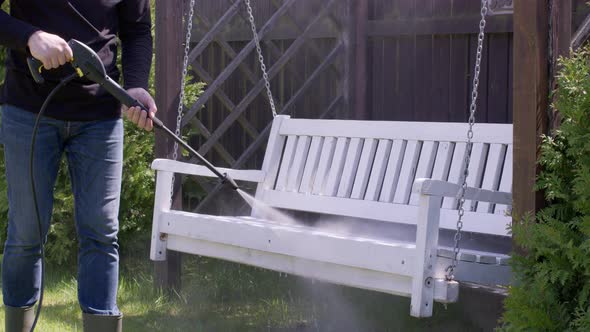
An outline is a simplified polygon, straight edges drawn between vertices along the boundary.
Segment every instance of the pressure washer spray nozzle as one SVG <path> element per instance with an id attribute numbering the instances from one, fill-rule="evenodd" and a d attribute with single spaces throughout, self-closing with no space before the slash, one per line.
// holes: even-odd
<path id="1" fill-rule="evenodd" d="M 231 186 L 232 189 L 237 190 L 239 189 L 239 187 L 233 178 L 232 178 L 226 173 L 224 173 L 224 177 L 222 181 L 222 184 Z"/>

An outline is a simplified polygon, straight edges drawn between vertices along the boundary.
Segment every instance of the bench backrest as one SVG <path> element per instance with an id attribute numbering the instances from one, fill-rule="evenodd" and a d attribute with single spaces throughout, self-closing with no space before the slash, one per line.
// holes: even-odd
<path id="1" fill-rule="evenodd" d="M 412 186 L 416 178 L 429 178 L 459 183 L 463 180 L 468 125 L 463 123 L 401 122 L 291 119 L 281 115 L 275 119 L 270 135 L 263 166 L 266 176 L 265 182 L 259 185 L 255 197 L 274 207 L 411 224 L 416 224 L 417 195 L 412 192 Z M 512 124 L 477 124 L 474 128 L 473 149 L 469 166 L 468 186 L 511 193 L 512 179 Z M 510 207 L 466 201 L 465 231 L 508 236 L 506 227 L 511 221 L 509 214 Z M 456 198 L 444 198 L 440 227 L 450 229 L 455 228 L 457 203 Z"/>

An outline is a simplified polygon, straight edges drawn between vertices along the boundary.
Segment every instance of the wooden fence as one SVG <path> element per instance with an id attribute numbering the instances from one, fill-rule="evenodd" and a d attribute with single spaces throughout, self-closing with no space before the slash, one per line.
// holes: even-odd
<path id="1" fill-rule="evenodd" d="M 479 16 L 479 2 L 471 0 L 429 0 L 425 1 L 345 0 L 265 0 L 253 2 L 255 18 L 263 39 L 263 47 L 273 92 L 279 111 L 297 117 L 365 118 L 378 120 L 465 121 L 468 110 L 469 94 Z M 245 7 L 241 1 L 220 0 L 197 3 L 190 60 L 195 76 L 209 85 L 204 96 L 186 112 L 183 125 L 192 127 L 198 134 L 192 142 L 218 165 L 238 167 L 259 167 L 271 117 Z M 510 16 L 488 17 L 487 35 L 481 81 L 478 120 L 484 122 L 511 122 L 511 62 L 512 22 Z"/>

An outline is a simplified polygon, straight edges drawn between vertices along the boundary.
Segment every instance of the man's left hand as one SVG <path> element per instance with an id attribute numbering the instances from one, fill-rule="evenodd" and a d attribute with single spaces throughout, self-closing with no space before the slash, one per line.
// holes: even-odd
<path id="1" fill-rule="evenodd" d="M 151 117 L 155 116 L 157 109 L 155 102 L 151 95 L 143 88 L 133 88 L 126 90 L 130 95 L 144 105 L 149 109 L 149 115 L 138 107 L 134 107 L 128 108 L 124 105 L 122 109 L 125 114 L 129 120 L 134 123 L 140 128 L 144 129 L 147 131 L 151 131 L 153 127 L 153 123 Z"/>

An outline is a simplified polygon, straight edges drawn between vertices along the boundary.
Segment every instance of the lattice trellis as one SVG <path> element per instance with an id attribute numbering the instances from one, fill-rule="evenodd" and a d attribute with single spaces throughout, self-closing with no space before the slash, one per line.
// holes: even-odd
<path id="1" fill-rule="evenodd" d="M 253 57 L 255 44 L 251 37 L 243 34 L 248 23 L 246 10 L 242 0 L 237 0 L 232 3 L 228 3 L 224 13 L 214 21 L 199 11 L 195 11 L 196 44 L 189 53 L 189 63 L 196 77 L 207 84 L 206 90 L 196 103 L 188 109 L 182 121 L 183 128 L 194 128 L 200 133 L 198 153 L 214 158 L 216 164 L 223 164 L 232 168 L 243 168 L 264 147 L 271 125 L 270 110 L 266 103 L 261 107 L 255 102 L 262 97 L 268 102 L 264 89 L 264 82 Z M 285 77 L 300 84 L 290 86 L 289 93 L 284 92 L 286 86 L 274 87 L 273 92 L 278 95 L 278 112 L 282 114 L 294 114 L 296 107 L 302 104 L 310 104 L 309 99 L 325 99 L 325 106 L 308 113 L 317 118 L 326 118 L 337 111 L 346 112 L 346 88 L 341 79 L 345 76 L 346 34 L 346 16 L 337 13 L 346 13 L 347 2 L 339 0 L 268 0 L 266 4 L 270 6 L 270 17 L 265 20 L 258 19 L 258 33 L 268 58 L 268 74 L 273 85 Z M 237 124 L 243 133 L 241 141 L 249 142 L 239 152 L 230 151 L 237 139 L 228 139 Z M 330 83 L 332 93 L 318 96 L 313 89 L 321 77 Z M 221 57 L 226 58 L 228 63 L 217 74 L 207 67 Z M 312 3 L 319 9 L 311 15 L 297 15 L 297 5 L 308 8 Z M 261 121 L 250 120 L 245 112 L 256 107 L 260 107 L 257 116 Z M 241 94 L 227 92 L 225 87 L 234 84 L 242 85 Z M 204 124 L 203 118 L 221 114 L 219 123 Z M 300 57 L 304 57 L 305 71 L 296 64 Z M 215 46 L 220 56 L 207 56 Z M 210 198 L 219 188 L 208 188 Z M 263 7 L 263 1 L 257 1 L 255 11 Z M 206 205 L 209 199 L 205 199 L 200 206 Z M 306 68 L 312 63 L 314 68 Z"/>

